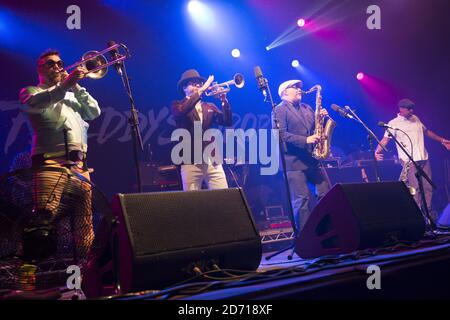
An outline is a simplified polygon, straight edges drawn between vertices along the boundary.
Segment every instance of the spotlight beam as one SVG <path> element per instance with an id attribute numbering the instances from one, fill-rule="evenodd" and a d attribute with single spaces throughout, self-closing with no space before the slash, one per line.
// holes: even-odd
<path id="1" fill-rule="evenodd" d="M 346 19 L 360 13 L 356 11 L 350 14 L 346 15 L 327 23 L 320 23 L 323 19 L 329 16 L 342 7 L 347 4 L 349 0 L 344 0 L 321 15 L 314 19 L 313 27 L 307 28 L 303 28 L 299 29 L 297 25 L 292 26 L 281 35 L 274 40 L 268 47 L 271 49 L 273 49 L 277 47 L 288 43 L 313 33 L 329 27 L 341 22 Z M 328 0 L 317 7 L 314 13 L 317 13 L 332 1 Z M 311 15 L 306 18 L 306 20 L 310 20 Z"/>
<path id="2" fill-rule="evenodd" d="M 295 25 L 296 26 L 291 26 L 287 29 L 267 46 L 269 49 L 269 50 L 278 46 L 278 43 L 283 40 L 283 38 L 287 37 L 288 35 L 297 29 L 299 28 Z"/>

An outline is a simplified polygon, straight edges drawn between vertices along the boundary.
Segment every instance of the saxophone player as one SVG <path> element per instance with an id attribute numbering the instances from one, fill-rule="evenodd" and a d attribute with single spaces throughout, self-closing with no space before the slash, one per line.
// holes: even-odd
<path id="1" fill-rule="evenodd" d="M 312 153 L 315 145 L 320 139 L 319 135 L 314 134 L 315 125 L 315 114 L 312 108 L 305 103 L 301 103 L 302 95 L 302 80 L 290 80 L 284 82 L 279 86 L 278 93 L 282 101 L 276 108 L 272 116 L 273 126 L 276 127 L 275 121 L 279 121 L 280 135 L 285 148 L 286 171 L 290 190 L 294 215 L 295 223 L 299 232 L 303 228 L 310 214 L 310 206 L 311 194 L 308 187 L 308 183 L 315 185 L 315 189 L 318 201 L 320 200 L 330 188 L 328 180 L 321 168 L 318 160 L 314 158 Z M 328 111 L 322 108 L 319 114 L 323 117 L 328 115 Z"/>

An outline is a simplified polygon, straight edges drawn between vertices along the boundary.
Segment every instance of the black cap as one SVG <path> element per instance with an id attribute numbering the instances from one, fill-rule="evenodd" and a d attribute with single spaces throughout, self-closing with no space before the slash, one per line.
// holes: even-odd
<path id="1" fill-rule="evenodd" d="M 404 108 L 413 109 L 415 108 L 415 106 L 414 102 L 409 99 L 401 99 L 398 103 L 398 107 L 400 108 Z"/>

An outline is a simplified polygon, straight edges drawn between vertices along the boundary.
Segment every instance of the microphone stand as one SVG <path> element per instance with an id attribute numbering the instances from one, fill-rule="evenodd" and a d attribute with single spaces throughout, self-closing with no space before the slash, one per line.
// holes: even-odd
<path id="1" fill-rule="evenodd" d="M 369 148 L 370 148 L 373 160 L 374 170 L 375 174 L 376 182 L 381 182 L 380 176 L 379 173 L 378 163 L 375 156 L 373 141 L 374 140 L 381 146 L 383 150 L 387 152 L 388 150 L 382 145 L 380 141 L 370 128 L 366 125 L 364 121 L 361 120 L 354 110 L 352 110 L 348 105 L 344 108 L 349 112 L 351 113 L 354 118 L 354 120 L 361 124 L 364 127 L 368 134 L 367 138 L 369 143 Z"/>
<path id="2" fill-rule="evenodd" d="M 139 125 L 138 112 L 135 106 L 134 99 L 132 95 L 130 84 L 125 65 L 125 60 L 123 60 L 115 64 L 117 71 L 121 77 L 124 87 L 129 99 L 130 103 L 130 116 L 127 122 L 130 124 L 132 133 L 133 151 L 135 167 L 137 179 L 138 193 L 142 192 L 142 181 L 140 169 L 139 165 L 138 148 L 139 146 L 140 151 L 143 152 L 143 144 L 141 135 L 139 129 Z M 119 45 L 126 51 L 126 56 L 130 56 L 127 47 L 123 44 Z"/>
<path id="3" fill-rule="evenodd" d="M 421 199 L 422 213 L 425 213 L 425 223 L 430 232 L 432 233 L 436 230 L 436 226 L 435 222 L 431 219 L 424 191 L 423 182 L 423 177 L 430 184 L 433 189 L 436 189 L 436 186 L 431 179 L 423 170 L 421 166 L 415 161 L 414 161 L 412 156 L 405 148 L 397 139 L 392 133 L 389 128 L 386 128 L 388 134 L 395 142 L 400 148 L 407 156 L 410 162 L 414 165 L 416 170 L 415 175 L 418 182 L 420 195 L 421 195 Z"/>
<path id="4" fill-rule="evenodd" d="M 285 153 L 284 144 L 282 140 L 281 134 L 279 134 L 278 140 L 279 150 L 281 157 L 285 187 L 287 191 L 287 195 L 289 214 L 290 219 L 293 230 L 293 238 L 295 239 L 298 233 L 298 229 L 295 222 L 294 212 L 292 204 L 292 200 L 290 190 L 286 169 Z M 275 127 L 278 131 L 280 133 L 280 127 L 278 119 L 276 115 L 275 110 L 276 105 L 273 100 L 273 99 L 268 82 L 266 78 L 262 78 L 267 94 L 269 98 L 269 102 L 265 99 L 264 102 L 268 102 L 271 104 L 272 110 L 272 114 L 274 118 Z M 266 256 L 265 260 L 269 260 L 274 257 L 288 250 L 292 250 L 288 256 L 288 260 L 292 259 L 295 248 L 295 243 L 292 244 L 270 255 Z"/>

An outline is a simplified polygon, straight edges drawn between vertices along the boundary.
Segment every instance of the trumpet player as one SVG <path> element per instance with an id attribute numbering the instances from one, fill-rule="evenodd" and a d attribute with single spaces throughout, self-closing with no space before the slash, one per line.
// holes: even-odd
<path id="1" fill-rule="evenodd" d="M 200 124 L 203 132 L 211 128 L 214 124 L 226 126 L 231 126 L 232 122 L 232 113 L 231 108 L 225 93 L 219 94 L 219 98 L 221 103 L 221 110 L 213 103 L 202 101 L 202 97 L 211 85 L 215 77 L 209 75 L 208 79 L 202 78 L 196 69 L 189 69 L 182 74 L 177 86 L 178 92 L 185 97 L 178 101 L 174 101 L 171 108 L 174 119 L 178 128 L 182 128 L 188 130 L 191 135 L 191 150 L 194 151 L 194 126 Z M 181 173 L 183 190 L 197 190 L 201 189 L 203 181 L 205 181 L 209 189 L 219 189 L 228 188 L 228 184 L 226 178 L 222 165 L 209 161 L 205 163 L 203 157 L 201 163 L 194 163 L 194 152 L 191 152 L 191 162 L 181 164 Z M 209 144 L 205 142 L 200 142 L 202 145 L 202 154 L 204 148 Z"/>
<path id="2" fill-rule="evenodd" d="M 57 50 L 49 50 L 40 55 L 37 62 L 37 70 L 39 82 L 36 86 L 27 86 L 20 91 L 19 98 L 21 105 L 21 111 L 27 115 L 33 131 L 33 137 L 31 154 L 32 158 L 32 166 L 36 168 L 57 167 L 63 167 L 67 165 L 65 143 L 67 142 L 69 151 L 68 157 L 74 164 L 70 169 L 82 175 L 89 181 L 90 177 L 86 162 L 87 142 L 87 132 L 89 125 L 86 121 L 96 119 L 100 114 L 100 109 L 97 102 L 86 90 L 78 84 L 86 75 L 88 70 L 80 66 L 68 73 L 64 69 L 64 64 Z M 52 215 L 57 211 L 60 199 L 67 180 L 67 175 L 62 175 L 59 171 L 43 170 L 37 172 L 34 176 L 36 209 Z M 90 192 L 86 189 L 85 200 L 86 206 L 85 211 L 75 217 L 75 223 L 87 223 L 91 230 L 90 235 L 84 238 L 75 236 L 86 251 L 93 239 L 93 234 L 90 207 Z"/>
<path id="3" fill-rule="evenodd" d="M 310 205 L 311 195 L 308 187 L 308 183 L 314 184 L 318 200 L 323 197 L 330 187 L 328 181 L 317 160 L 312 155 L 314 144 L 319 141 L 319 136 L 314 134 L 315 122 L 315 117 L 313 109 L 305 103 L 301 103 L 302 95 L 302 80 L 290 80 L 284 82 L 279 86 L 278 93 L 282 101 L 275 109 L 273 116 L 273 126 L 276 126 L 275 120 L 279 122 L 280 135 L 285 148 L 285 153 L 286 171 L 290 190 L 295 222 L 298 232 L 303 228 L 310 215 Z M 328 112 L 322 108 L 320 112 L 321 116 L 327 116 Z"/>

